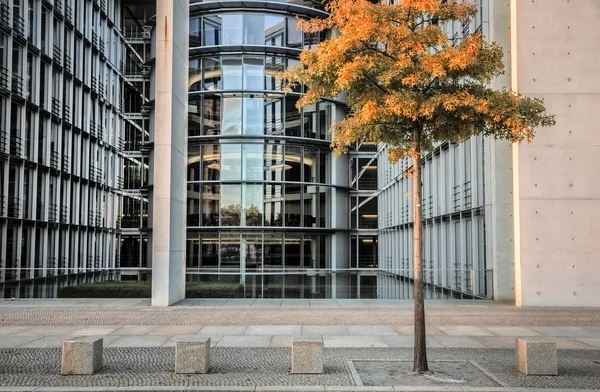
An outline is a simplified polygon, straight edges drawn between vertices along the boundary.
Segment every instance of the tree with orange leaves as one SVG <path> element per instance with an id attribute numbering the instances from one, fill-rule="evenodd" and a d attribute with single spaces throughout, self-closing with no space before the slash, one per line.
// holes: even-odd
<path id="1" fill-rule="evenodd" d="M 332 125 L 332 146 L 338 154 L 346 152 L 349 145 L 357 141 L 383 143 L 388 147 L 391 164 L 405 158 L 412 158 L 413 197 L 414 275 L 414 372 L 420 373 L 428 370 L 426 346 L 423 272 L 421 258 L 421 159 L 422 151 L 431 151 L 437 144 L 448 141 L 460 142 L 473 135 L 480 134 L 513 142 L 532 141 L 535 128 L 554 125 L 554 116 L 546 114 L 542 100 L 528 98 L 506 90 L 493 90 L 489 85 L 494 78 L 503 73 L 502 49 L 497 43 L 487 43 L 479 32 L 453 41 L 444 34 L 441 25 L 454 22 L 469 23 L 477 11 L 475 5 L 467 2 L 432 0 L 397 0 L 396 4 L 374 3 L 364 0 L 330 0 L 328 4 L 329 18 L 299 22 L 300 27 L 311 34 L 331 29 L 335 33 L 315 50 L 301 52 L 301 65 L 282 74 L 290 89 L 294 83 L 304 83 L 309 89 L 297 106 L 309 106 L 324 97 L 334 97 L 346 92 L 350 115 Z"/>

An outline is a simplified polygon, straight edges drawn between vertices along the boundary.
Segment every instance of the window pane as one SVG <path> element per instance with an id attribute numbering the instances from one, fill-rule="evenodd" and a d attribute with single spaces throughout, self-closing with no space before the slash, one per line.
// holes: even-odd
<path id="1" fill-rule="evenodd" d="M 229 135 L 234 134 L 238 135 L 241 134 L 242 116 L 242 98 L 232 97 L 223 98 L 223 118 L 222 135 Z"/>
<path id="2" fill-rule="evenodd" d="M 265 70 L 264 65 L 264 57 L 246 56 L 243 59 L 244 85 L 244 89 L 251 90 L 264 90 L 264 74 Z"/>
<path id="3" fill-rule="evenodd" d="M 265 194 L 264 198 L 265 212 L 265 226 L 282 226 L 282 215 L 283 189 L 283 185 L 279 184 L 265 184 Z"/>
<path id="4" fill-rule="evenodd" d="M 243 161 L 244 167 L 243 180 L 263 180 L 263 144 L 246 144 L 242 146 L 243 150 Z"/>
<path id="5" fill-rule="evenodd" d="M 203 155 L 202 156 L 202 180 L 209 181 L 215 180 L 219 180 L 220 174 L 220 160 L 219 145 L 203 145 L 202 148 Z"/>
<path id="6" fill-rule="evenodd" d="M 241 210 L 241 185 L 221 185 L 221 226 L 240 226 Z"/>
<path id="7" fill-rule="evenodd" d="M 218 237 L 215 237 L 212 235 L 201 236 L 201 251 L 200 268 L 216 268 L 218 265 L 218 248 L 219 242 Z"/>
<path id="8" fill-rule="evenodd" d="M 285 184 L 285 226 L 290 227 L 301 227 L 301 206 L 301 185 L 289 184 Z"/>
<path id="9" fill-rule="evenodd" d="M 200 145 L 188 145 L 188 168 L 187 181 L 200 181 Z"/>
<path id="10" fill-rule="evenodd" d="M 220 58 L 207 58 L 203 59 L 204 90 L 216 90 L 221 88 L 221 67 Z"/>
<path id="11" fill-rule="evenodd" d="M 264 33 L 264 15 L 260 14 L 244 14 L 244 43 L 251 45 L 264 45 L 265 40 Z"/>
<path id="12" fill-rule="evenodd" d="M 262 135 L 263 131 L 264 117 L 263 119 L 264 111 L 264 98 L 244 98 L 244 134 L 249 135 Z"/>
<path id="13" fill-rule="evenodd" d="M 316 103 L 312 105 L 303 108 L 303 127 L 304 137 L 309 138 L 316 138 L 318 128 Z"/>
<path id="14" fill-rule="evenodd" d="M 318 186 L 309 185 L 303 186 L 304 192 L 303 196 L 304 208 L 304 227 L 317 227 L 318 203 L 317 194 Z"/>
<path id="15" fill-rule="evenodd" d="M 189 47 L 197 47 L 202 45 L 201 36 L 201 27 L 202 17 L 192 17 L 189 22 Z"/>
<path id="16" fill-rule="evenodd" d="M 282 135 L 283 131 L 282 109 L 282 104 L 283 100 L 280 98 L 266 98 L 264 105 L 264 115 L 265 127 L 264 131 L 266 135 Z"/>
<path id="17" fill-rule="evenodd" d="M 196 99 L 189 102 L 188 107 L 188 136 L 197 136 L 201 135 L 202 123 L 200 115 L 200 111 L 202 107 L 202 99 Z"/>
<path id="18" fill-rule="evenodd" d="M 265 175 L 264 179 L 267 181 L 283 181 L 284 164 L 283 151 L 283 146 L 279 144 L 270 143 L 265 146 L 265 158 L 264 156 Z"/>
<path id="19" fill-rule="evenodd" d="M 220 135 L 221 103 L 221 96 L 203 96 L 203 135 Z"/>
<path id="20" fill-rule="evenodd" d="M 282 235 L 272 234 L 273 235 L 265 234 L 264 241 L 264 270 L 282 270 L 283 266 L 283 240 Z"/>
<path id="21" fill-rule="evenodd" d="M 283 72 L 285 69 L 285 60 L 283 57 L 275 56 L 267 56 L 266 59 L 265 71 L 266 87 L 265 85 L 266 90 L 281 90 L 281 83 L 275 76 L 275 72 Z"/>
<path id="22" fill-rule="evenodd" d="M 223 22 L 223 45 L 240 45 L 243 43 L 242 38 L 242 26 L 243 24 L 242 15 L 228 14 L 224 14 L 222 18 Z"/>
<path id="23" fill-rule="evenodd" d="M 285 17 L 277 16 L 265 15 L 265 33 L 265 45 L 272 46 L 283 46 L 284 39 L 285 21 Z"/>
<path id="24" fill-rule="evenodd" d="M 299 137 L 300 135 L 301 124 L 300 121 L 300 110 L 296 108 L 296 104 L 298 100 L 298 97 L 287 96 L 285 99 L 285 136 L 294 136 Z"/>
<path id="25" fill-rule="evenodd" d="M 189 60 L 189 91 L 197 91 L 201 90 L 201 79 L 202 75 L 200 67 L 200 59 L 196 58 Z"/>
<path id="26" fill-rule="evenodd" d="M 247 226 L 262 226 L 263 208 L 263 185 L 253 185 L 243 184 L 243 218 L 242 225 Z"/>
<path id="27" fill-rule="evenodd" d="M 241 157 L 241 145 L 237 144 L 222 144 L 221 147 L 221 180 L 241 180 L 241 168 L 242 164 Z"/>
<path id="28" fill-rule="evenodd" d="M 202 226 L 219 226 L 219 217 L 220 195 L 220 185 L 216 184 L 212 184 L 208 185 L 203 185 L 202 190 Z"/>
<path id="29" fill-rule="evenodd" d="M 200 225 L 200 184 L 188 184 L 187 195 L 187 227 L 196 227 Z"/>
<path id="30" fill-rule="evenodd" d="M 240 254 L 241 256 L 240 247 L 240 234 L 222 234 L 220 238 L 220 266 L 222 270 L 229 271 L 234 271 L 239 270 L 240 266 Z"/>
<path id="31" fill-rule="evenodd" d="M 302 182 L 302 171 L 301 167 L 302 159 L 302 148 L 298 147 L 286 146 L 285 149 L 285 180 L 287 181 Z"/>
<path id="32" fill-rule="evenodd" d="M 223 57 L 222 60 L 223 85 L 223 89 L 228 90 L 238 90 L 242 89 L 242 57 Z"/>
<path id="33" fill-rule="evenodd" d="M 298 21 L 294 18 L 287 18 L 287 25 L 288 26 L 287 33 L 287 46 L 294 48 L 302 48 L 302 31 L 296 28 Z"/>
<path id="34" fill-rule="evenodd" d="M 318 154 L 318 150 L 314 149 L 304 149 L 303 169 L 304 175 L 304 182 L 317 182 Z"/>
<path id="35" fill-rule="evenodd" d="M 319 126 L 318 137 L 323 140 L 327 139 L 328 137 L 329 128 L 331 124 L 331 115 L 333 104 L 329 102 L 322 102 L 318 104 L 319 112 Z"/>
<path id="36" fill-rule="evenodd" d="M 262 269 L 262 235 L 258 234 L 243 234 L 242 237 L 243 246 L 245 247 L 245 266 L 247 270 L 251 270 Z"/>
<path id="37" fill-rule="evenodd" d="M 287 270 L 297 268 L 301 265 L 301 253 L 302 235 L 290 235 L 286 234 L 285 237 L 284 251 L 285 253 L 285 269 Z"/>
<path id="38" fill-rule="evenodd" d="M 360 207 L 359 208 L 359 228 L 377 229 L 377 220 L 378 216 L 377 207 L 377 198 L 373 198 Z M 360 199 L 361 204 L 366 198 L 362 197 L 358 199 Z"/>
<path id="39" fill-rule="evenodd" d="M 219 15 L 215 15 L 213 16 L 208 16 L 203 18 L 204 22 L 204 45 L 208 46 L 221 45 L 221 33 L 222 17 Z"/>

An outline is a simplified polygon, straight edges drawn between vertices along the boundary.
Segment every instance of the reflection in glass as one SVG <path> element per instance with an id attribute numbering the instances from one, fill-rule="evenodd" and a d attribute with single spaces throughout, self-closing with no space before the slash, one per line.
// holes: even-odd
<path id="1" fill-rule="evenodd" d="M 296 104 L 298 100 L 298 97 L 291 96 L 287 96 L 285 100 L 285 136 L 294 136 L 298 137 L 301 136 L 300 132 L 301 132 L 300 109 L 296 109 Z"/>
<path id="2" fill-rule="evenodd" d="M 230 14 L 225 14 L 222 16 L 223 24 L 222 22 L 223 40 L 223 45 L 241 45 L 243 42 L 243 19 L 242 15 Z"/>
<path id="3" fill-rule="evenodd" d="M 319 187 L 311 185 L 303 185 L 304 193 L 303 191 L 304 214 L 304 227 L 317 227 L 317 218 L 318 202 L 316 193 Z"/>
<path id="4" fill-rule="evenodd" d="M 223 89 L 228 90 L 240 90 L 242 87 L 242 57 L 224 56 L 222 60 Z"/>
<path id="5" fill-rule="evenodd" d="M 242 144 L 243 160 L 244 170 L 242 180 L 263 180 L 263 144 Z"/>
<path id="6" fill-rule="evenodd" d="M 260 56 L 244 56 L 243 61 L 243 73 L 244 79 L 243 84 L 243 88 L 247 90 L 262 90 L 265 88 L 264 83 L 265 79 L 264 74 L 265 70 L 264 63 L 264 57 Z"/>
<path id="7" fill-rule="evenodd" d="M 303 165 L 304 179 L 305 182 L 317 182 L 317 173 L 319 157 L 319 153 L 318 150 L 305 148 L 304 153 Z"/>
<path id="8" fill-rule="evenodd" d="M 301 185 L 293 184 L 285 184 L 285 226 L 290 227 L 302 227 L 302 206 L 301 201 L 302 197 L 301 190 Z"/>
<path id="9" fill-rule="evenodd" d="M 200 166 L 200 145 L 188 145 L 188 160 L 187 181 L 200 181 L 200 173 L 201 175 Z"/>
<path id="10" fill-rule="evenodd" d="M 222 180 L 241 180 L 241 172 L 242 164 L 240 146 L 239 144 L 221 144 L 221 161 L 220 174 Z"/>
<path id="11" fill-rule="evenodd" d="M 200 113 L 202 103 L 202 99 L 197 99 L 189 102 L 188 107 L 188 136 L 198 136 L 201 134 L 202 124 L 199 111 Z"/>
<path id="12" fill-rule="evenodd" d="M 204 90 L 216 90 L 221 88 L 221 65 L 219 56 L 214 58 L 203 58 L 203 65 Z"/>
<path id="13" fill-rule="evenodd" d="M 222 234 L 220 238 L 220 266 L 221 270 L 230 271 L 239 270 L 240 266 L 240 254 L 241 256 L 240 247 L 240 234 Z"/>
<path id="14" fill-rule="evenodd" d="M 303 121 L 304 137 L 309 138 L 316 138 L 316 134 L 318 131 L 317 113 L 316 104 L 312 104 L 303 108 Z"/>
<path id="15" fill-rule="evenodd" d="M 285 181 L 302 182 L 302 170 L 301 166 L 302 160 L 302 148 L 293 146 L 285 146 Z"/>
<path id="16" fill-rule="evenodd" d="M 203 120 L 202 124 L 203 128 L 203 135 L 219 135 L 221 127 L 221 112 L 220 114 L 221 106 L 221 96 L 204 96 L 202 100 L 203 102 Z"/>
<path id="17" fill-rule="evenodd" d="M 264 155 L 265 163 L 264 162 L 265 170 L 265 175 L 264 179 L 268 181 L 284 181 L 283 174 L 285 169 L 292 168 L 290 167 L 285 167 L 283 155 L 283 145 L 274 143 L 270 143 L 265 145 L 265 157 Z"/>
<path id="18" fill-rule="evenodd" d="M 202 17 L 191 17 L 189 23 L 189 47 L 197 47 L 202 45 L 201 34 L 201 25 Z"/>
<path id="19" fill-rule="evenodd" d="M 279 184 L 265 184 L 264 206 L 265 212 L 265 226 L 275 226 L 277 227 L 282 226 L 282 217 L 283 189 L 283 185 Z"/>
<path id="20" fill-rule="evenodd" d="M 220 185 L 216 184 L 212 184 L 208 185 L 202 185 L 202 226 L 219 226 L 219 217 L 220 195 Z"/>
<path id="21" fill-rule="evenodd" d="M 331 191 L 329 187 L 319 186 L 319 216 L 318 227 L 329 227 L 329 212 L 327 202 L 331 196 Z"/>
<path id="22" fill-rule="evenodd" d="M 263 208 L 263 185 L 257 185 L 243 184 L 243 215 L 242 226 L 262 226 Z"/>
<path id="23" fill-rule="evenodd" d="M 295 269 L 299 268 L 301 264 L 301 253 L 302 235 L 291 235 L 285 234 L 285 270 Z"/>
<path id="24" fill-rule="evenodd" d="M 199 266 L 200 253 L 199 255 L 200 248 L 200 244 L 198 238 L 192 238 L 188 237 L 186 240 L 186 268 L 190 269 L 191 268 L 197 269 Z"/>
<path id="25" fill-rule="evenodd" d="M 246 270 L 253 270 L 262 269 L 262 234 L 242 234 L 242 242 L 244 247 L 245 255 L 245 266 Z"/>
<path id="26" fill-rule="evenodd" d="M 294 18 L 287 18 L 288 33 L 287 34 L 287 46 L 294 48 L 302 48 L 302 37 L 303 35 L 301 30 L 297 28 L 297 26 L 299 21 Z"/>
<path id="27" fill-rule="evenodd" d="M 377 205 L 377 198 L 372 198 L 364 204 L 358 208 L 359 218 L 359 228 L 373 229 L 377 229 L 377 220 L 378 216 Z M 368 198 L 363 197 L 360 197 L 360 204 Z"/>
<path id="28" fill-rule="evenodd" d="M 251 98 L 245 97 L 244 102 L 243 133 L 247 135 L 263 135 L 264 113 L 264 98 Z"/>
<path id="29" fill-rule="evenodd" d="M 224 97 L 223 100 L 223 112 L 224 114 L 223 119 L 222 134 L 224 135 L 241 134 L 242 124 L 242 98 L 234 97 Z"/>
<path id="30" fill-rule="evenodd" d="M 283 236 L 280 234 L 265 234 L 264 241 L 264 260 L 263 264 L 265 270 L 279 271 L 283 269 Z"/>
<path id="31" fill-rule="evenodd" d="M 221 31 L 222 19 L 220 15 L 214 15 L 212 16 L 207 16 L 203 18 L 204 28 L 203 26 L 204 34 L 204 45 L 207 46 L 221 45 Z"/>
<path id="32" fill-rule="evenodd" d="M 283 46 L 284 39 L 285 23 L 285 18 L 281 16 L 265 15 L 264 36 L 264 41 L 265 45 L 270 46 Z"/>
<path id="33" fill-rule="evenodd" d="M 264 128 L 265 135 L 282 135 L 283 131 L 282 108 L 282 98 L 266 98 L 264 106 L 265 130 Z"/>
<path id="34" fill-rule="evenodd" d="M 202 180 L 208 180 L 210 181 L 219 180 L 221 167 L 220 164 L 220 160 L 219 145 L 203 145 L 202 148 L 203 155 L 202 156 Z"/>
<path id="35" fill-rule="evenodd" d="M 199 58 L 194 58 L 189 60 L 189 80 L 188 78 L 189 91 L 198 91 L 202 90 L 201 83 L 200 84 L 202 77 L 202 73 L 200 65 L 201 62 Z"/>
<path id="36" fill-rule="evenodd" d="M 187 226 L 195 227 L 200 226 L 200 184 L 188 184 L 187 191 Z"/>
<path id="37" fill-rule="evenodd" d="M 285 69 L 285 59 L 280 56 L 266 56 L 265 75 L 266 83 L 265 90 L 281 90 L 281 81 L 276 78 L 275 74 L 278 72 L 283 72 Z"/>
<path id="38" fill-rule="evenodd" d="M 244 43 L 251 45 L 263 45 L 265 41 L 264 28 L 265 18 L 263 14 L 243 14 L 244 24 Z"/>
<path id="39" fill-rule="evenodd" d="M 205 235 L 201 237 L 201 254 L 200 267 L 205 268 L 218 268 L 218 260 L 219 256 L 218 247 L 219 242 L 218 237 L 211 235 Z"/>
<path id="40" fill-rule="evenodd" d="M 235 185 L 223 184 L 221 187 L 221 226 L 240 226 L 241 216 L 241 185 Z"/>
<path id="41" fill-rule="evenodd" d="M 318 138 L 324 140 L 328 138 L 328 134 L 329 128 L 331 124 L 331 113 L 333 105 L 331 102 L 319 102 L 319 132 Z"/>

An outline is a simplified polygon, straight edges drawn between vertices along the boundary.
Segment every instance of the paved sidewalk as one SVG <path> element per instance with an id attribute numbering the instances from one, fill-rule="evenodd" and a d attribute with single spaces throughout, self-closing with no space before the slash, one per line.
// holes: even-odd
<path id="1" fill-rule="evenodd" d="M 73 386 L 72 391 L 129 390 L 149 391 L 151 387 L 163 387 L 155 390 L 306 391 L 475 391 L 468 385 L 377 385 L 361 388 L 348 367 L 351 360 L 367 361 L 380 359 L 405 360 L 412 358 L 412 301 L 314 300 L 186 300 L 171 308 L 151 308 L 147 299 L 66 299 L 62 300 L 25 300 L 0 302 L 0 391 L 46 391 L 40 386 L 55 387 L 54 392 Z M 494 387 L 485 387 L 485 391 L 508 392 L 538 392 L 535 388 L 571 389 L 600 389 L 600 320 L 600 309 L 568 308 L 516 308 L 510 304 L 487 301 L 426 301 L 429 362 L 435 370 L 435 361 L 475 361 L 503 382 Z M 95 376 L 62 377 L 58 375 L 61 342 L 77 336 L 98 336 L 104 339 L 104 369 Z M 528 377 L 516 372 L 514 365 L 515 337 L 538 337 L 555 341 L 559 350 L 559 377 Z M 210 336 L 215 362 L 209 375 L 186 376 L 173 374 L 174 345 L 178 338 L 190 335 Z M 289 370 L 291 340 L 293 336 L 319 336 L 324 342 L 326 371 L 325 375 L 290 375 Z"/>

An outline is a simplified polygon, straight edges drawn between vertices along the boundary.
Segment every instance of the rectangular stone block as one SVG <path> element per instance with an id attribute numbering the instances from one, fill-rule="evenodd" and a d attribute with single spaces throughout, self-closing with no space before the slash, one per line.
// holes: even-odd
<path id="1" fill-rule="evenodd" d="M 313 337 L 294 337 L 292 343 L 292 373 L 297 374 L 318 374 L 323 373 L 323 342 L 321 338 Z"/>
<path id="2" fill-rule="evenodd" d="M 543 340 L 532 338 L 527 339 L 520 338 L 516 340 L 516 362 L 517 370 L 528 375 L 558 375 L 556 343 L 551 341 Z"/>
<path id="3" fill-rule="evenodd" d="M 210 365 L 210 338 L 203 337 L 197 336 L 199 337 L 190 336 L 192 337 L 181 338 L 176 343 L 175 373 L 186 374 L 202 374 L 208 372 Z"/>
<path id="4" fill-rule="evenodd" d="M 62 348 L 61 375 L 90 375 L 95 373 L 102 368 L 103 343 L 103 338 L 90 338 L 83 337 L 63 342 Z"/>

